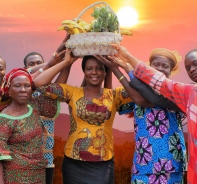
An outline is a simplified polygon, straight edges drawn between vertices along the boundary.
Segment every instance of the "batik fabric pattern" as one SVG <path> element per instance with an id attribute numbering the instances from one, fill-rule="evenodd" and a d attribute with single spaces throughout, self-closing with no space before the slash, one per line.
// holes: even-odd
<path id="1" fill-rule="evenodd" d="M 0 160 L 3 164 L 4 179 L 6 184 L 17 184 L 21 183 L 36 184 L 45 184 L 45 168 L 47 163 L 43 156 L 42 144 L 42 140 L 44 128 L 40 115 L 47 116 L 45 117 L 53 118 L 56 114 L 58 107 L 57 101 L 43 96 L 41 96 L 38 98 L 32 99 L 29 103 L 28 107 L 29 109 L 28 113 L 21 116 L 15 117 L 6 114 L 0 113 Z"/>
<path id="2" fill-rule="evenodd" d="M 128 95 L 122 87 L 113 89 L 103 89 L 102 94 L 99 98 L 95 98 L 90 101 L 84 97 L 84 88 L 75 87 L 65 84 L 54 84 L 37 89 L 42 93 L 53 98 L 57 98 L 61 101 L 67 102 L 69 106 L 70 118 L 70 130 L 66 145 L 65 146 L 65 155 L 73 159 L 85 161 L 103 161 L 110 160 L 114 155 L 113 145 L 112 126 L 114 120 L 115 114 L 119 106 L 123 105 L 122 104 L 130 102 L 131 100 Z"/>
<path id="3" fill-rule="evenodd" d="M 42 116 L 43 124 L 45 129 L 43 137 L 43 144 L 44 158 L 48 161 L 47 166 L 47 168 L 54 168 L 54 157 L 53 153 L 54 143 L 54 131 L 55 119 L 51 118 L 49 118 Z M 35 91 L 32 96 L 35 97 L 41 96 L 39 95 L 41 94 L 37 91 Z M 56 114 L 56 118 L 58 115 L 59 114 Z"/>
<path id="4" fill-rule="evenodd" d="M 2 95 L 2 91 L 0 87 L 0 112 L 1 110 L 2 109 L 7 106 L 7 105 L 11 103 L 11 99 L 9 98 L 7 98 Z"/>
<path id="5" fill-rule="evenodd" d="M 172 81 L 166 78 L 164 74 L 161 73 L 146 65 L 145 63 L 141 62 L 137 67 L 134 72 L 134 75 L 139 78 L 143 81 L 148 84 L 152 87 L 158 92 L 163 95 L 167 98 L 171 100 L 178 105 L 181 110 L 187 114 L 188 126 L 188 170 L 187 175 L 188 183 L 191 184 L 195 184 L 197 180 L 197 127 L 196 122 L 197 124 L 197 88 L 196 84 L 185 84 L 178 82 Z"/>

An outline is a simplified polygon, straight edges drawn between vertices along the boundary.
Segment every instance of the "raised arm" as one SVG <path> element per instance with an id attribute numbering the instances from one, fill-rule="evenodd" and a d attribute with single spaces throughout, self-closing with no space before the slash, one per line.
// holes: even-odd
<path id="1" fill-rule="evenodd" d="M 111 69 L 108 68 L 108 72 L 107 70 L 104 82 L 104 88 L 112 89 L 112 73 Z"/>
<path id="2" fill-rule="evenodd" d="M 57 54 L 52 56 L 50 60 L 47 62 L 33 67 L 28 69 L 32 75 L 33 78 L 35 78 L 41 73 L 51 67 L 55 65 L 61 61 L 62 54 L 63 55 L 65 55 L 66 50 L 63 51 Z"/>
<path id="3" fill-rule="evenodd" d="M 148 85 L 139 79 L 134 76 L 132 70 L 133 72 L 133 69 L 129 63 L 123 62 L 118 62 L 118 65 L 125 70 L 125 72 L 129 75 L 130 79 L 130 83 L 129 81 L 130 86 L 136 90 L 147 100 L 151 103 L 155 105 L 157 105 L 161 107 L 176 111 L 181 111 L 181 109 L 174 103 L 168 99 L 164 97 L 165 96 L 159 94 L 155 91 Z"/>
<path id="4" fill-rule="evenodd" d="M 159 94 L 150 87 L 150 86 L 143 82 L 139 79 L 135 77 L 132 73 L 132 71 L 129 72 L 130 81 L 129 83 L 131 87 L 132 87 L 138 91 L 143 97 L 152 103 L 152 104 L 157 105 L 163 108 L 165 108 L 176 111 L 181 111 L 181 109 L 174 103 L 168 99 L 164 97 L 165 96 Z"/>
<path id="5" fill-rule="evenodd" d="M 33 74 L 31 75 L 34 76 L 34 73 L 38 71 L 38 70 L 46 65 L 46 63 L 42 63 L 42 64 L 37 65 L 29 68 L 27 69 L 29 73 Z"/>
<path id="6" fill-rule="evenodd" d="M 34 84 L 34 87 L 39 87 L 50 83 L 51 81 L 61 70 L 67 68 L 65 67 L 70 67 L 71 64 L 77 59 L 79 58 L 77 58 L 72 56 L 71 49 L 68 49 L 67 47 L 65 57 L 63 61 L 57 64 L 41 73 L 33 80 Z"/>
<path id="7" fill-rule="evenodd" d="M 142 62 L 136 58 L 132 55 L 130 53 L 126 48 L 120 45 L 116 44 L 111 44 L 113 48 L 117 50 L 117 52 L 116 56 L 121 59 L 119 60 L 122 61 L 126 63 L 128 63 L 135 69 L 138 65 L 139 64 Z M 115 57 L 113 56 L 107 56 L 110 58 Z"/>
<path id="8" fill-rule="evenodd" d="M 134 89 L 130 86 L 128 81 L 127 79 L 119 69 L 117 64 L 116 62 L 116 58 L 113 56 L 110 57 L 110 61 L 108 58 L 101 56 L 94 56 L 103 63 L 109 68 L 111 69 L 114 74 L 118 79 L 127 92 L 130 98 L 138 105 L 144 107 L 152 107 L 153 105 L 145 99 Z"/>
<path id="9" fill-rule="evenodd" d="M 66 50 L 65 43 L 70 37 L 70 36 L 68 33 L 56 50 L 56 52 L 54 52 L 51 58 L 48 62 L 42 64 L 29 68 L 28 67 L 28 72 L 29 70 L 33 77 L 34 78 L 36 78 L 42 71 L 46 70 L 51 67 L 60 62 L 63 58 L 65 54 Z"/>
<path id="10" fill-rule="evenodd" d="M 130 54 L 127 49 L 123 47 L 116 44 L 112 44 L 112 45 L 118 52 L 116 56 L 121 58 L 124 62 L 128 62 L 134 69 L 134 75 L 141 80 L 152 87 L 153 88 L 158 92 L 163 95 L 167 98 L 172 101 L 184 112 L 186 112 L 188 107 L 188 102 L 192 95 L 194 90 L 193 89 L 193 85 L 189 84 L 185 84 L 178 82 L 176 82 L 166 78 L 166 76 L 162 73 L 149 66 L 143 62 L 137 59 Z"/>
<path id="11" fill-rule="evenodd" d="M 66 84 L 70 73 L 71 65 L 70 66 L 63 68 L 55 81 L 55 83 L 62 83 Z"/>

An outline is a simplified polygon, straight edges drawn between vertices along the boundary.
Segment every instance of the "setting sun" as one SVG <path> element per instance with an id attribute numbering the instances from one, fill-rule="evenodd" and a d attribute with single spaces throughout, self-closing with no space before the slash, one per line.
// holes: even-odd
<path id="1" fill-rule="evenodd" d="M 120 27 L 131 27 L 137 24 L 138 22 L 138 15 L 137 11 L 133 8 L 129 6 L 125 6 L 127 7 L 123 7 L 117 12 L 118 20 L 119 18 Z"/>

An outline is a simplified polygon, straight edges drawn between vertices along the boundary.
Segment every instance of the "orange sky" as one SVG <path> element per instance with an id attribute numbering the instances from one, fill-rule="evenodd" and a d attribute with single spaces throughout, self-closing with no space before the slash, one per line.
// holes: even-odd
<path id="1" fill-rule="evenodd" d="M 56 32 L 57 28 L 60 26 L 62 21 L 66 19 L 73 19 L 85 8 L 92 3 L 97 1 L 91 0 L 77 0 L 73 1 L 63 0 L 0 0 L 0 55 L 7 61 L 7 71 L 15 67 L 23 67 L 23 59 L 27 53 L 34 51 L 40 52 L 44 57 L 47 62 L 58 45 L 64 37 L 65 33 L 64 31 Z M 130 5 L 138 11 L 139 15 L 139 25 L 133 27 L 133 37 L 124 36 L 122 43 L 134 55 L 143 61 L 147 61 L 150 51 L 157 47 L 164 47 L 169 49 L 178 50 L 183 57 L 190 50 L 197 47 L 197 39 L 196 35 L 197 27 L 196 14 L 197 0 L 191 0 L 184 1 L 178 0 L 125 0 L 108 0 L 106 1 L 116 13 L 121 6 Z M 83 75 L 80 68 L 80 62 L 74 64 L 68 83 L 75 85 L 80 85 Z M 124 130 L 132 128 L 128 119 L 124 117 L 117 117 L 114 126 Z M 180 73 L 176 76 L 170 77 L 175 80 L 187 83 L 190 81 L 181 62 L 180 65 Z M 86 20 L 90 20 L 90 14 L 93 9 L 86 12 L 86 13 L 82 18 Z M 118 81 L 114 78 L 115 83 L 114 86 L 119 86 Z M 119 121 L 126 122 L 119 126 Z M 78 77 L 76 77 L 76 72 L 77 71 Z"/>

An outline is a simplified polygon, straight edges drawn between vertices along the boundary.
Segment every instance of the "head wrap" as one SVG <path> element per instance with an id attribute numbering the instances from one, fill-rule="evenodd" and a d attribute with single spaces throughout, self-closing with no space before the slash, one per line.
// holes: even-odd
<path id="1" fill-rule="evenodd" d="M 160 57 L 164 57 L 170 60 L 172 65 L 171 72 L 176 72 L 174 73 L 178 72 L 178 61 L 179 63 L 182 59 L 181 55 L 175 50 L 172 51 L 164 48 L 157 48 L 153 50 L 152 49 L 149 59 L 150 65 L 151 63 L 155 58 Z"/>
<path id="2" fill-rule="evenodd" d="M 19 76 L 26 76 L 30 81 L 31 87 L 33 83 L 31 74 L 25 69 L 23 68 L 17 68 L 15 69 L 14 69 L 8 73 L 8 74 L 4 76 L 3 82 L 1 87 L 1 91 L 2 95 L 9 96 L 9 88 L 11 83 L 13 79 Z"/>

